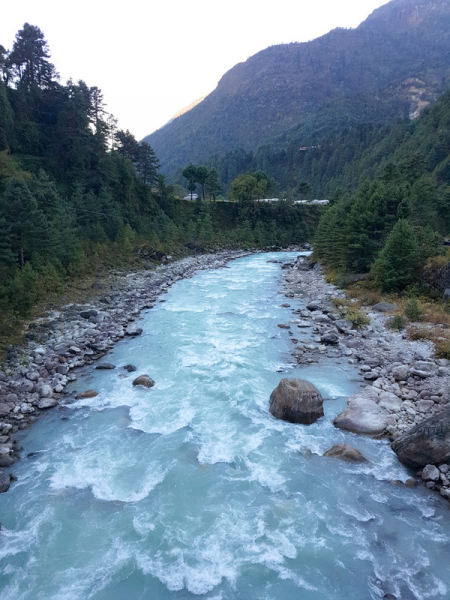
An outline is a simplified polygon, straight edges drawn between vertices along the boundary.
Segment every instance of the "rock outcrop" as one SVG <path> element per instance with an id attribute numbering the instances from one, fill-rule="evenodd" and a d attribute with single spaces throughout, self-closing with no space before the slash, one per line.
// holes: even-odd
<path id="1" fill-rule="evenodd" d="M 414 469 L 418 469 L 430 464 L 433 465 L 440 465 L 444 463 L 450 463 L 450 408 L 443 412 L 433 416 L 425 420 L 408 431 L 403 435 L 395 440 L 392 446 L 400 461 L 406 466 Z"/>
<path id="2" fill-rule="evenodd" d="M 279 385 L 275 388 L 270 397 L 270 411 L 273 416 L 279 419 L 293 423 L 308 424 L 312 424 L 324 415 L 323 406 L 323 399 L 318 389 L 312 384 L 306 380 L 285 378 L 280 381 Z"/>

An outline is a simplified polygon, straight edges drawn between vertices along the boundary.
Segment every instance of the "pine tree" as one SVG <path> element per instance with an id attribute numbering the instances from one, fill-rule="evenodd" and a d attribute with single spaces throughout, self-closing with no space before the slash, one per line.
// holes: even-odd
<path id="1" fill-rule="evenodd" d="M 402 290 L 409 285 L 413 283 L 417 276 L 417 271 L 419 264 L 419 256 L 417 240 L 413 230 L 409 222 L 404 219 L 400 219 L 397 223 L 388 237 L 384 246 L 374 264 L 371 271 L 373 275 L 375 282 L 384 292 L 397 292 Z"/>
<path id="2" fill-rule="evenodd" d="M 221 186 L 218 174 L 216 169 L 212 168 L 209 172 L 205 184 L 205 191 L 208 196 L 214 201 L 216 200 L 216 197 L 220 195 L 221 191 Z"/>

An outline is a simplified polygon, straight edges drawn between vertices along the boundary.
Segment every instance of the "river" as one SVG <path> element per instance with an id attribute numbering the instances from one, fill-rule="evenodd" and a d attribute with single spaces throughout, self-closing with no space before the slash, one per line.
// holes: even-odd
<path id="1" fill-rule="evenodd" d="M 450 516 L 447 503 L 424 489 L 392 484 L 392 480 L 406 481 L 410 474 L 399 464 L 387 442 L 354 435 L 334 428 L 331 419 L 341 411 L 348 395 L 359 389 L 354 365 L 325 358 L 322 363 L 303 367 L 292 363 L 290 335 L 276 326 L 291 319 L 291 309 L 280 307 L 286 300 L 279 292 L 280 265 L 266 262 L 272 258 L 288 260 L 293 254 L 257 254 L 230 262 L 228 268 L 201 272 L 174 285 L 151 310 L 143 312 L 138 322 L 145 333 L 122 341 L 104 359 L 118 366 L 113 372 L 82 368 L 72 390 L 96 389 L 100 395 L 49 411 L 37 424 L 20 434 L 24 458 L 13 467 L 18 480 L 0 500 L 2 528 L 0 535 L 1 600 L 177 600 L 195 598 L 214 600 L 360 600 L 390 597 L 406 600 L 450 597 Z M 312 381 L 326 398 L 325 417 L 309 427 L 276 421 L 268 412 L 269 395 L 282 377 L 300 377 Z M 332 445 L 344 442 L 356 446 L 371 463 L 356 466 L 321 456 Z M 131 387 L 135 374 L 148 373 L 157 383 L 151 390 Z M 137 372 L 129 374 L 120 367 L 130 362 L 137 366 Z"/>

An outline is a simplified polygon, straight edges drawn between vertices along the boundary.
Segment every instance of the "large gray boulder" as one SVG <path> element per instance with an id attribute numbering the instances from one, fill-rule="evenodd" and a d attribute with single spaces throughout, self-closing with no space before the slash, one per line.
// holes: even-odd
<path id="1" fill-rule="evenodd" d="M 147 374 L 143 374 L 134 379 L 132 383 L 133 386 L 142 386 L 148 388 L 152 388 L 155 384 L 154 380 L 150 378 Z"/>
<path id="2" fill-rule="evenodd" d="M 284 378 L 273 391 L 270 397 L 270 413 L 275 417 L 293 423 L 308 424 L 312 424 L 324 415 L 323 406 L 323 399 L 318 389 L 312 384 L 305 380 Z"/>
<path id="3" fill-rule="evenodd" d="M 334 419 L 333 424 L 338 428 L 361 434 L 380 434 L 384 432 L 388 424 L 388 411 L 366 396 L 362 394 L 356 394 L 348 399 L 347 408 Z"/>
<path id="4" fill-rule="evenodd" d="M 429 464 L 436 465 L 440 465 L 446 463 L 450 463 L 450 408 L 445 411 L 425 420 L 408 431 L 403 435 L 395 440 L 392 447 L 398 458 L 405 465 L 413 469 L 419 469 Z"/>

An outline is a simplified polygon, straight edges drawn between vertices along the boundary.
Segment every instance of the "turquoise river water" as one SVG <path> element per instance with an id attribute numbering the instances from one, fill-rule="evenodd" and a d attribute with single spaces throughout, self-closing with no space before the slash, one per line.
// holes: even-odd
<path id="1" fill-rule="evenodd" d="M 289 259 L 293 254 L 258 254 L 231 262 L 228 268 L 201 272 L 174 285 L 161 301 L 138 319 L 144 335 L 120 342 L 105 358 L 119 367 L 113 371 L 81 370 L 72 390 L 97 389 L 99 396 L 50 411 L 34 426 L 20 435 L 24 458 L 13 467 L 18 480 L 0 499 L 2 530 L 0 534 L 0 600 L 176 600 L 198 598 L 213 600 L 353 600 L 450 598 L 450 513 L 446 502 L 422 489 L 391 484 L 391 480 L 406 480 L 410 475 L 398 462 L 386 442 L 348 434 L 334 428 L 331 420 L 344 407 L 347 395 L 357 390 L 354 366 L 325 359 L 320 365 L 300 366 L 292 363 L 290 335 L 276 325 L 292 318 L 277 285 L 280 265 L 266 262 L 269 258 Z M 282 377 L 301 377 L 312 381 L 325 395 L 325 417 L 309 427 L 276 421 L 268 412 L 269 395 Z M 370 461 L 369 465 L 355 466 L 321 456 L 332 445 L 343 442 L 355 445 Z M 132 388 L 133 377 L 146 372 L 157 382 L 151 390 Z M 135 363 L 138 373 L 128 375 L 120 366 Z"/>

